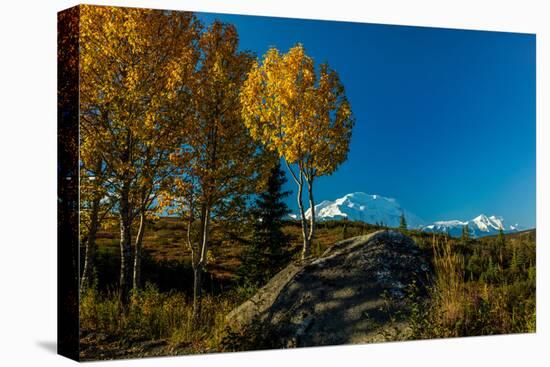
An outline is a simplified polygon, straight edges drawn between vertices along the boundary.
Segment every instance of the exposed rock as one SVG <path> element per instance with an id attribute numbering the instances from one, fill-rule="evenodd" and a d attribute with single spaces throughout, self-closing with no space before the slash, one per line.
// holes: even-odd
<path id="1" fill-rule="evenodd" d="M 380 340 L 380 335 L 386 331 L 391 318 L 392 330 L 406 328 L 406 323 L 394 316 L 406 313 L 406 302 L 401 301 L 410 287 L 414 282 L 420 294 L 424 289 L 430 268 L 414 241 L 397 231 L 379 231 L 374 233 L 345 240 L 330 247 L 320 258 L 300 264 L 291 264 L 279 273 L 250 299 L 232 311 L 228 316 L 228 321 L 234 330 L 246 331 L 252 329 L 269 335 L 269 346 L 258 347 L 292 347 L 372 342 Z"/>

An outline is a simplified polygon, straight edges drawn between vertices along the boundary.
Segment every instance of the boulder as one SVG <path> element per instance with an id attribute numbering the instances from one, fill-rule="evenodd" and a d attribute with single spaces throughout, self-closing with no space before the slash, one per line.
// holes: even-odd
<path id="1" fill-rule="evenodd" d="M 407 314 L 406 296 L 413 285 L 417 295 L 424 293 L 430 271 L 429 263 L 423 258 L 420 250 L 410 238 L 397 231 L 379 231 L 366 235 L 347 239 L 331 246 L 321 257 L 300 263 L 292 263 L 276 275 L 252 297 L 228 314 L 227 321 L 231 328 L 238 331 L 245 338 L 254 336 L 246 334 L 252 330 L 262 334 L 263 345 L 258 345 L 258 349 L 345 344 L 379 341 L 391 323 L 391 328 L 406 329 L 406 321 L 398 316 Z"/>

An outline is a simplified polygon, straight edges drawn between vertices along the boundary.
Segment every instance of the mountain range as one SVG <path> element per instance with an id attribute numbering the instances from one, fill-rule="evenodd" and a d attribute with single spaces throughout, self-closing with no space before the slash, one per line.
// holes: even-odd
<path id="1" fill-rule="evenodd" d="M 501 229 L 506 233 L 516 232 L 522 229 L 518 224 L 505 226 L 503 218 L 498 216 L 487 216 L 482 214 L 472 219 L 465 221 L 454 220 L 444 221 L 437 221 L 431 224 L 425 225 L 420 228 L 424 231 L 429 232 L 438 232 L 449 233 L 452 237 L 457 237 L 461 236 L 462 230 L 466 225 L 471 237 L 480 237 L 498 234 Z"/>
<path id="2" fill-rule="evenodd" d="M 401 215 L 404 215 L 409 229 L 417 229 L 428 232 L 435 232 L 448 233 L 452 236 L 460 236 L 463 228 L 467 225 L 471 237 L 479 237 L 498 234 L 501 228 L 505 233 L 518 232 L 521 228 L 517 225 L 505 226 L 503 218 L 495 215 L 489 216 L 482 214 L 470 220 L 445 220 L 428 223 L 401 206 L 396 199 L 374 194 L 367 194 L 363 192 L 354 192 L 346 195 L 333 201 L 325 200 L 315 206 L 315 215 L 318 221 L 347 219 L 354 221 L 362 221 L 367 223 L 384 225 L 390 227 L 399 227 Z M 311 215 L 311 209 L 307 209 L 305 216 L 309 219 Z M 297 219 L 298 215 L 290 215 L 292 219 Z"/>

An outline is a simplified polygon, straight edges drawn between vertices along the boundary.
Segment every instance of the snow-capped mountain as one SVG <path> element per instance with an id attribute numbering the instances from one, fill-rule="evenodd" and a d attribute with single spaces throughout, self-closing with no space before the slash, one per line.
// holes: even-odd
<path id="1" fill-rule="evenodd" d="M 362 192 L 354 192 L 346 195 L 333 201 L 325 200 L 315 206 L 315 215 L 318 221 L 331 220 L 338 220 L 346 218 L 353 221 L 361 221 L 372 224 L 380 224 L 390 227 L 399 227 L 401 215 L 404 214 L 409 229 L 418 229 L 428 232 L 448 233 L 452 236 L 460 237 L 463 227 L 467 226 L 472 238 L 498 234 L 501 229 L 506 233 L 522 230 L 517 224 L 506 226 L 502 217 L 481 215 L 467 221 L 456 220 L 438 221 L 431 223 L 427 223 L 411 212 L 403 208 L 395 199 L 378 195 L 373 195 Z M 289 214 L 290 219 L 299 219 L 299 215 Z M 305 214 L 308 219 L 312 216 L 309 208 Z"/>
<path id="2" fill-rule="evenodd" d="M 355 221 L 361 221 L 374 224 L 379 223 L 391 227 L 398 227 L 400 222 L 401 215 L 404 214 L 409 228 L 418 228 L 426 223 L 414 214 L 402 208 L 398 202 L 394 199 L 377 195 L 372 195 L 361 192 L 354 192 L 333 201 L 326 200 L 315 206 L 315 215 L 318 220 L 336 220 L 345 218 Z M 311 211 L 309 208 L 305 214 L 308 219 L 311 215 Z"/>
<path id="3" fill-rule="evenodd" d="M 462 230 L 467 225 L 471 237 L 480 237 L 498 234 L 501 229 L 506 233 L 513 232 L 520 230 L 519 226 L 517 224 L 506 227 L 502 217 L 492 216 L 487 216 L 482 214 L 472 219 L 467 221 L 452 220 L 448 221 L 439 221 L 421 227 L 422 230 L 428 232 L 433 232 L 448 233 L 452 236 L 456 237 L 461 236 Z"/>

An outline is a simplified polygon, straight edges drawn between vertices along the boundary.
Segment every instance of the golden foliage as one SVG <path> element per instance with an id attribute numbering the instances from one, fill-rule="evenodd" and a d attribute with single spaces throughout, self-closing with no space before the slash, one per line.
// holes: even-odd
<path id="1" fill-rule="evenodd" d="M 330 174 L 346 159 L 354 121 L 350 105 L 345 96 L 344 89 L 336 72 L 325 64 L 321 65 L 317 74 L 312 57 L 307 56 L 302 45 L 298 44 L 283 55 L 275 48 L 270 49 L 264 56 L 262 64 L 255 62 L 242 89 L 241 95 L 242 111 L 245 123 L 254 138 L 259 140 L 271 150 L 276 152 L 290 164 L 296 163 L 308 178 Z"/>
<path id="2" fill-rule="evenodd" d="M 151 203 L 152 194 L 159 189 L 170 169 L 168 157 L 180 137 L 180 131 L 189 113 L 188 102 L 185 98 L 193 85 L 195 67 L 198 60 L 197 42 L 200 30 L 200 26 L 193 14 L 184 12 L 167 12 L 155 10 L 92 6 L 82 5 L 81 9 L 80 30 L 80 57 L 81 164 L 89 169 L 97 159 L 101 160 L 106 171 L 105 181 L 108 185 L 109 191 L 115 194 L 124 188 L 130 191 L 130 199 L 136 207 L 145 207 Z"/>
<path id="3" fill-rule="evenodd" d="M 170 155 L 171 163 L 179 168 L 180 175 L 175 184 L 175 197 L 187 199 L 191 196 L 197 196 L 197 205 L 213 206 L 234 194 L 247 194 L 254 190 L 254 177 L 259 168 L 258 147 L 247 133 L 240 114 L 239 89 L 245 79 L 252 61 L 252 55 L 237 51 L 238 37 L 235 28 L 231 25 L 215 22 L 201 36 L 199 42 L 201 53 L 199 67 L 195 75 L 194 94 L 191 99 L 193 107 L 193 113 L 189 123 L 179 132 L 186 137 L 181 147 Z"/>

